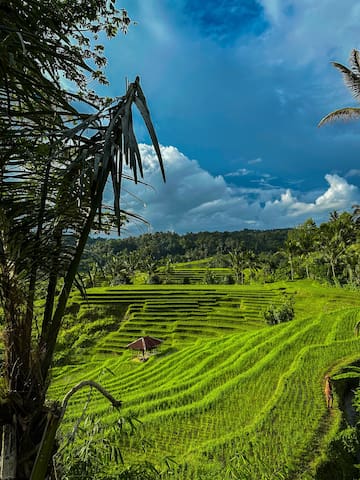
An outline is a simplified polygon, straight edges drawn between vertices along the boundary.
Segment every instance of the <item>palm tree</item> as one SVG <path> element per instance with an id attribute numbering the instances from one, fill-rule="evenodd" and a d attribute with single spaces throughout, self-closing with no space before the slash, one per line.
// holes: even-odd
<path id="1" fill-rule="evenodd" d="M 310 218 L 301 225 L 296 228 L 292 230 L 292 234 L 296 237 L 298 245 L 299 252 L 299 256 L 303 265 L 305 268 L 306 278 L 310 279 L 310 266 L 312 265 L 314 258 L 314 253 L 316 249 L 317 239 L 317 228 L 315 222 Z"/>
<path id="2" fill-rule="evenodd" d="M 233 271 L 233 275 L 234 273 L 236 283 L 240 283 L 243 284 L 244 282 L 244 273 L 246 258 L 245 250 L 241 249 L 236 249 L 228 253 L 231 268 Z"/>
<path id="3" fill-rule="evenodd" d="M 299 245 L 298 241 L 294 239 L 289 235 L 285 242 L 284 247 L 284 251 L 287 257 L 290 269 L 290 278 L 292 282 L 294 279 L 294 261 L 295 257 L 299 252 Z"/>
<path id="4" fill-rule="evenodd" d="M 354 48 L 350 55 L 349 64 L 350 62 L 350 68 L 336 62 L 332 62 L 333 66 L 339 70 L 343 75 L 344 83 L 350 90 L 356 100 L 360 100 L 360 52 Z M 360 107 L 346 107 L 334 111 L 326 115 L 318 124 L 319 127 L 327 123 L 340 119 L 348 120 L 349 119 L 358 119 L 360 116 Z"/>
<path id="5" fill-rule="evenodd" d="M 321 224 L 319 230 L 318 247 L 325 262 L 329 267 L 329 272 L 332 279 L 336 285 L 338 282 L 338 275 L 339 271 L 343 270 L 350 266 L 347 261 L 348 249 L 351 244 L 355 241 L 356 234 L 354 225 L 351 214 L 344 212 L 341 214 L 331 214 L 329 222 Z"/>
<path id="6" fill-rule="evenodd" d="M 67 302 L 91 228 L 113 225 L 119 233 L 125 215 L 120 206 L 122 180 L 133 179 L 136 183 L 142 174 L 142 161 L 133 128 L 132 108 L 135 104 L 144 119 L 155 149 L 163 176 L 164 172 L 159 146 L 139 79 L 130 84 L 124 96 L 111 102 L 101 102 L 85 88 L 81 69 L 97 74 L 84 61 L 88 44 L 81 27 L 112 32 L 120 25 L 113 6 L 109 13 L 104 0 L 89 0 L 84 13 L 77 4 L 55 0 L 51 2 L 14 0 L 0 5 L 0 50 L 0 300 L 4 318 L 4 365 L 0 420 L 2 427 L 1 478 L 44 479 L 49 469 L 56 431 L 65 411 L 68 399 L 82 387 L 98 388 L 117 407 L 119 402 L 93 382 L 85 382 L 71 390 L 62 405 L 45 400 L 50 381 L 49 374 L 56 343 Z M 114 202 L 111 212 L 102 208 L 103 191 L 109 179 L 112 183 Z M 37 326 L 36 293 L 40 283 L 43 288 L 45 305 Z M 70 79 L 85 92 L 82 96 L 63 89 L 61 76 Z M 72 103 L 84 99 L 91 113 L 81 113 Z M 128 23 L 127 15 L 122 17 L 124 26 Z M 95 55 L 93 60 L 101 62 L 101 56 Z"/>

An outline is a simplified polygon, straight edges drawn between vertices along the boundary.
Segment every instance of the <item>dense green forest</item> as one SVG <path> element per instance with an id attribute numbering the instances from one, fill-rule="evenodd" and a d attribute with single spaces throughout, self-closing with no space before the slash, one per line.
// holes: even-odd
<path id="1" fill-rule="evenodd" d="M 163 282 L 182 281 L 171 276 L 172 264 L 179 262 L 198 262 L 202 259 L 203 283 L 248 283 L 252 281 L 269 282 L 288 279 L 315 279 L 337 285 L 359 286 L 360 282 L 359 254 L 359 227 L 357 209 L 352 213 L 347 212 L 339 213 L 335 211 L 330 214 L 329 220 L 317 226 L 311 218 L 294 229 L 272 230 L 265 231 L 247 230 L 236 232 L 205 232 L 180 235 L 171 232 L 150 234 L 122 239 L 89 239 L 80 268 L 82 282 L 87 286 L 92 286 L 109 283 L 113 285 L 134 282 L 136 272 L 142 271 L 150 282 Z M 210 268 L 227 269 L 213 278 L 210 274 L 206 277 L 206 267 Z"/>
<path id="2" fill-rule="evenodd" d="M 170 257 L 175 261 L 188 261 L 200 259 L 234 250 L 241 246 L 246 249 L 250 249 L 256 253 L 265 252 L 275 252 L 283 245 L 288 233 L 289 229 L 279 229 L 263 231 L 246 229 L 246 230 L 230 232 L 209 232 L 189 233 L 182 235 L 172 232 L 161 232 L 144 234 L 140 236 L 117 239 L 89 238 L 88 245 L 91 251 L 117 254 L 125 251 L 129 253 L 135 250 L 141 251 L 157 260 Z"/>

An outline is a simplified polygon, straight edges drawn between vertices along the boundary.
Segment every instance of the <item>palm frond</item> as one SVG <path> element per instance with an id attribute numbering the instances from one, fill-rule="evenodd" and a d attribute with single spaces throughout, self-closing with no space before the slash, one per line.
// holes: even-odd
<path id="1" fill-rule="evenodd" d="M 353 70 L 356 74 L 360 75 L 360 53 L 358 50 L 354 49 L 353 49 L 350 55 L 349 62 Z"/>
<path id="2" fill-rule="evenodd" d="M 143 118 L 149 132 L 159 163 L 164 181 L 165 181 L 165 172 L 159 145 L 157 138 L 156 133 L 151 120 L 149 110 L 147 106 L 146 99 L 140 86 L 139 76 L 138 78 L 137 76 L 135 81 L 136 87 L 136 92 L 137 94 L 134 99 L 135 103 L 139 110 Z"/>
<path id="3" fill-rule="evenodd" d="M 354 119 L 358 119 L 360 116 L 360 108 L 352 107 L 344 107 L 346 108 L 339 109 L 332 112 L 323 117 L 319 123 L 318 126 L 319 127 L 323 126 L 325 124 L 330 123 L 337 120 L 349 121 Z"/>
<path id="4" fill-rule="evenodd" d="M 360 100 L 360 74 L 358 74 L 341 64 L 336 62 L 332 62 L 333 66 L 339 70 L 340 70 L 343 75 L 343 79 L 346 86 L 348 87 L 355 99 Z"/>

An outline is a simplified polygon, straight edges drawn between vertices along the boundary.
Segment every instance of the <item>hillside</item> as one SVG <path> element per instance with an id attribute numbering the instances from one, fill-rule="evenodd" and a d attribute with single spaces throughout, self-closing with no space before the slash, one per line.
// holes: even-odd
<path id="1" fill-rule="evenodd" d="M 119 315 L 110 332 L 97 333 L 93 341 L 72 351 L 72 363 L 54 369 L 50 397 L 59 399 L 76 383 L 85 379 L 97 380 L 123 401 L 122 416 L 133 415 L 140 420 L 135 435 L 121 434 L 122 453 L 127 464 L 149 459 L 161 468 L 165 457 L 170 457 L 177 463 L 172 463 L 173 479 L 222 479 L 226 478 L 269 479 L 297 479 L 314 478 L 316 468 L 326 457 L 325 451 L 340 424 L 342 416 L 337 397 L 333 411 L 327 411 L 323 394 L 323 379 L 325 374 L 335 372 L 340 366 L 360 358 L 359 339 L 354 336 L 353 329 L 360 316 L 360 305 L 357 293 L 306 282 L 295 282 L 262 286 L 134 286 L 89 290 L 87 301 L 74 295 L 72 309 L 101 314 L 102 308 L 111 308 L 113 322 L 118 308 Z M 263 310 L 271 304 L 279 304 L 290 296 L 294 297 L 296 314 L 294 321 L 271 327 L 263 322 Z M 164 340 L 159 352 L 144 362 L 135 361 L 133 354 L 124 348 L 126 344 L 144 334 L 156 336 Z M 109 432 L 118 416 L 95 391 L 85 413 L 100 415 L 109 425 Z M 74 396 L 65 419 L 65 431 L 69 431 L 81 415 L 89 397 L 85 390 Z"/>
<path id="2" fill-rule="evenodd" d="M 129 252 L 138 251 L 144 251 L 158 260 L 165 257 L 170 256 L 177 261 L 204 258 L 241 247 L 242 246 L 247 249 L 252 249 L 255 253 L 266 252 L 275 252 L 282 248 L 288 234 L 291 229 L 286 228 L 282 229 L 256 230 L 247 229 L 239 231 L 225 232 L 207 232 L 189 233 L 182 235 L 172 232 L 163 232 L 149 233 L 138 236 L 123 238 L 102 238 L 90 237 L 88 241 L 88 247 L 85 253 L 85 260 L 89 254 L 100 254 L 104 252 L 110 252 L 113 254 L 117 254 L 123 251 Z"/>

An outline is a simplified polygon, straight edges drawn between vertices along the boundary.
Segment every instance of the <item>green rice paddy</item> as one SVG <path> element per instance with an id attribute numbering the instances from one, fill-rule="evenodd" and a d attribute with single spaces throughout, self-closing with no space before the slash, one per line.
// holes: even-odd
<path id="1" fill-rule="evenodd" d="M 55 368 L 49 397 L 60 400 L 71 387 L 82 380 L 98 381 L 115 396 L 123 400 L 122 415 L 133 414 L 142 422 L 134 435 L 123 435 L 123 457 L 130 463 L 147 459 L 160 466 L 165 457 L 172 457 L 177 465 L 170 479 L 305 479 L 314 478 L 316 467 L 326 456 L 326 448 L 339 427 L 342 417 L 336 395 L 333 411 L 327 410 L 323 394 L 323 378 L 326 373 L 335 373 L 340 366 L 360 359 L 360 340 L 354 336 L 354 326 L 360 318 L 360 301 L 358 293 L 305 282 L 293 282 L 263 286 L 215 285 L 141 285 L 89 290 L 86 301 L 76 296 L 71 299 L 84 309 L 107 305 L 120 311 L 117 329 L 101 336 L 91 348 L 84 348 L 73 364 Z M 294 297 L 296 315 L 293 321 L 272 327 L 265 325 L 263 311 L 271 305 L 281 304 L 289 297 Z M 143 334 L 164 339 L 160 349 L 145 362 L 140 362 L 125 346 Z M 94 392 L 86 413 L 99 415 L 111 427 L 120 416 L 101 395 Z M 68 431 L 82 414 L 88 398 L 88 391 L 83 390 L 73 397 L 65 418 L 64 431 Z"/>

